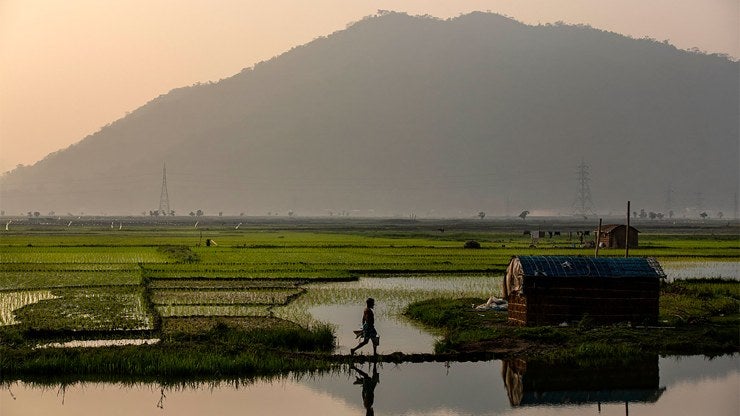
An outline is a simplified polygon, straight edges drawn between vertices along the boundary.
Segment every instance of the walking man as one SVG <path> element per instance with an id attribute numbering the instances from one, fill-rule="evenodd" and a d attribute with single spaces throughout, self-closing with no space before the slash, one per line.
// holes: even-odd
<path id="1" fill-rule="evenodd" d="M 357 346 L 351 349 L 352 356 L 359 349 L 365 345 L 370 341 L 372 341 L 373 347 L 373 354 L 377 356 L 377 347 L 379 343 L 379 337 L 375 328 L 374 315 L 373 309 L 375 302 L 373 298 L 369 298 L 365 301 L 367 306 L 363 312 L 362 323 L 362 330 L 361 335 L 363 339 Z"/>

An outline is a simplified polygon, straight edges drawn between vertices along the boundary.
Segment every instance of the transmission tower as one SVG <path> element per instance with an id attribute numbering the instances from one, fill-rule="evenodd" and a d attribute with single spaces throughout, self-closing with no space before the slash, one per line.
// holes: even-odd
<path id="1" fill-rule="evenodd" d="M 163 176 L 161 192 L 159 205 L 159 209 L 160 215 L 169 215 L 170 211 L 169 199 L 168 194 L 167 188 L 166 173 L 166 164 L 163 164 Z"/>
<path id="2" fill-rule="evenodd" d="M 573 204 L 574 210 L 574 214 L 586 217 L 589 215 L 596 215 L 594 205 L 592 201 L 589 183 L 590 179 L 589 166 L 582 160 L 578 167 L 578 188 L 576 198 Z"/>

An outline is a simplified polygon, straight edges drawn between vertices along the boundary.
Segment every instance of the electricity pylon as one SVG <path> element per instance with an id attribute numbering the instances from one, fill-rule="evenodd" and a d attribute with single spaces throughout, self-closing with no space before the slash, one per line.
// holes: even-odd
<path id="1" fill-rule="evenodd" d="M 585 218 L 589 215 L 596 215 L 594 205 L 591 196 L 590 188 L 589 184 L 590 180 L 589 166 L 582 160 L 578 168 L 578 188 L 575 200 L 573 204 L 574 210 L 574 214 Z"/>
<path id="2" fill-rule="evenodd" d="M 170 209 L 168 193 L 167 189 L 166 172 L 166 164 L 163 164 L 163 176 L 161 192 L 160 196 L 159 209 L 160 215 L 166 216 L 170 214 Z"/>

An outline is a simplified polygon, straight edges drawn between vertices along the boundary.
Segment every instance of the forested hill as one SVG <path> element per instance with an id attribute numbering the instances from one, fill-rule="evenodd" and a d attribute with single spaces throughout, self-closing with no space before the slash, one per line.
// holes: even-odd
<path id="1" fill-rule="evenodd" d="M 347 29 L 313 41 L 221 81 L 177 89 L 155 99 L 76 144 L 50 155 L 35 165 L 14 170 L 2 177 L 0 208 L 13 215 L 27 211 L 126 214 L 158 209 L 163 163 L 167 163 L 169 202 L 178 215 L 201 209 L 208 213 L 259 215 L 292 210 L 298 215 L 319 215 L 344 211 L 363 215 L 472 215 L 482 210 L 492 215 L 540 210 L 569 212 L 579 190 L 579 163 L 589 165 L 588 182 L 597 212 L 621 212 L 627 198 L 639 209 L 693 213 L 697 210 L 732 212 L 738 193 L 740 65 L 726 58 L 679 50 L 668 44 L 644 39 L 634 39 L 584 26 L 547 25 L 529 26 L 495 14 L 475 13 L 448 20 L 388 13 L 352 24 Z"/>

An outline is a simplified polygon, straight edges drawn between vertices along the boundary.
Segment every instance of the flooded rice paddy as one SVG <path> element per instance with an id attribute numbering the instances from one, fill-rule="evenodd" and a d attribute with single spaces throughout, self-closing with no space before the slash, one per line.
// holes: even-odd
<path id="1" fill-rule="evenodd" d="M 366 364 L 324 374 L 296 374 L 277 379 L 236 380 L 168 385 L 153 383 L 100 383 L 40 384 L 18 381 L 0 385 L 0 413 L 4 416 L 29 415 L 148 415 L 250 414 L 279 415 L 298 414 L 303 416 L 322 415 L 427 415 L 450 416 L 475 415 L 682 415 L 705 414 L 736 416 L 740 411 L 737 393 L 740 389 L 740 374 L 737 356 L 726 356 L 710 359 L 700 356 L 655 358 L 639 367 L 624 369 L 620 378 L 615 380 L 612 374 L 589 374 L 561 369 L 557 377 L 542 378 L 542 372 L 498 360 L 484 362 L 444 363 Z"/>
<path id="2" fill-rule="evenodd" d="M 272 308 L 274 316 L 308 325 L 317 322 L 329 323 L 334 327 L 337 344 L 337 353 L 345 354 L 358 343 L 352 331 L 359 329 L 366 298 L 371 297 L 376 300 L 376 327 L 381 338 L 378 352 L 382 354 L 395 352 L 414 353 L 432 352 L 436 335 L 412 323 L 401 314 L 409 303 L 420 300 L 438 297 L 470 297 L 487 298 L 492 294 L 500 294 L 501 277 L 489 276 L 411 276 L 409 277 L 369 277 L 350 282 L 322 283 L 305 285 L 306 292 L 288 305 Z M 364 352 L 371 353 L 371 347 L 367 346 Z"/>
<path id="3" fill-rule="evenodd" d="M 680 279 L 703 278 L 713 278 L 740 279 L 740 262 L 736 261 L 663 261 L 661 265 L 669 281 Z"/>
<path id="4" fill-rule="evenodd" d="M 27 291 L 7 292 L 0 292 L 0 326 L 7 325 L 13 325 L 19 323 L 15 318 L 14 311 L 28 305 L 36 303 L 42 300 L 58 298 L 48 290 L 25 290 Z"/>
<path id="5" fill-rule="evenodd" d="M 225 380 L 203 383 L 73 383 L 65 385 L 16 381 L 0 385 L 0 415 L 80 415 L 105 414 L 178 415 L 212 414 L 391 415 L 554 415 L 693 414 L 740 415 L 737 393 L 740 389 L 740 362 L 737 355 L 710 359 L 703 357 L 657 357 L 630 368 L 601 370 L 608 374 L 591 374 L 564 368 L 548 368 L 521 361 L 379 364 L 346 366 L 329 373 L 297 374 L 273 379 Z M 380 354 L 398 351 L 407 353 L 432 352 L 437 335 L 410 322 L 401 315 L 409 302 L 436 297 L 475 297 L 483 299 L 500 294 L 501 276 L 407 276 L 402 277 L 368 277 L 350 282 L 301 284 L 301 294 L 285 305 L 230 305 L 231 295 L 217 291 L 207 295 L 210 305 L 181 305 L 182 294 L 162 288 L 163 304 L 157 307 L 164 316 L 213 315 L 272 315 L 308 325 L 320 322 L 330 323 L 335 329 L 338 353 L 344 354 L 357 343 L 351 330 L 358 329 L 366 297 L 376 298 L 376 325 L 381 337 Z M 31 303 L 55 299 L 50 291 L 25 291 L 22 296 L 13 292 L 4 293 L 3 313 L 13 319 L 7 312 Z M 281 296 L 294 294 L 293 287 L 278 288 Z M 361 353 L 370 354 L 371 348 L 367 345 Z"/>

